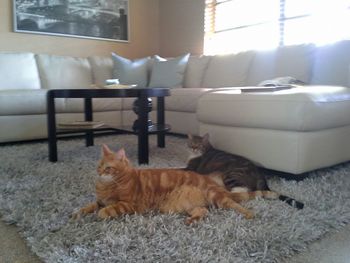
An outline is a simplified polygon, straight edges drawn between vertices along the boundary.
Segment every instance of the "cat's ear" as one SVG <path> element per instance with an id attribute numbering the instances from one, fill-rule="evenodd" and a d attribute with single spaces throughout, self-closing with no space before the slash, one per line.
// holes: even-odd
<path id="1" fill-rule="evenodd" d="M 124 148 L 121 148 L 120 150 L 115 153 L 115 154 L 117 160 L 122 160 L 126 159 L 126 154 Z"/>
<path id="2" fill-rule="evenodd" d="M 205 135 L 204 134 L 202 138 L 204 142 L 209 142 L 209 135 L 207 132 Z"/>
<path id="3" fill-rule="evenodd" d="M 110 150 L 110 149 L 106 144 L 103 144 L 102 147 L 102 154 L 103 156 L 107 156 L 114 153 L 112 152 L 114 151 Z"/>

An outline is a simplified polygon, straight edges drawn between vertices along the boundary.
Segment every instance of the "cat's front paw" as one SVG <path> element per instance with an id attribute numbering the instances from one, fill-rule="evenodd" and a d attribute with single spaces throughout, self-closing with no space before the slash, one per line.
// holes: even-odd
<path id="1" fill-rule="evenodd" d="M 71 214 L 71 219 L 76 220 L 78 220 L 82 217 L 81 216 L 79 212 L 75 212 Z"/>
<path id="2" fill-rule="evenodd" d="M 189 217 L 185 219 L 185 225 L 192 225 L 192 226 L 198 223 L 199 219 L 197 219 L 199 218 L 195 219 L 191 217 Z"/>
<path id="3" fill-rule="evenodd" d="M 87 209 L 82 208 L 77 211 L 72 213 L 71 218 L 74 220 L 79 220 L 88 213 L 86 210 Z"/>
<path id="4" fill-rule="evenodd" d="M 77 220 L 81 218 L 81 217 L 86 215 L 87 214 L 95 212 L 98 208 L 98 204 L 95 202 L 93 203 L 91 203 L 80 209 L 76 212 L 73 212 L 72 216 L 71 217 L 72 219 Z"/>
<path id="5" fill-rule="evenodd" d="M 117 213 L 113 207 L 104 207 L 106 208 L 102 208 L 98 213 L 98 217 L 102 219 L 107 219 L 112 217 L 116 217 L 117 215 Z"/>
<path id="6" fill-rule="evenodd" d="M 253 212 L 248 211 L 248 212 L 245 213 L 244 216 L 246 219 L 253 219 L 255 216 Z"/>

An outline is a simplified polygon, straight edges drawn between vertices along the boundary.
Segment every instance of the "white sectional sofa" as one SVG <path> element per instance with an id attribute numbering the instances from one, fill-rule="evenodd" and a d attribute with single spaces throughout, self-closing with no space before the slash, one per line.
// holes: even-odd
<path id="1" fill-rule="evenodd" d="M 171 96 L 166 98 L 166 122 L 172 126 L 172 132 L 183 134 L 203 134 L 209 131 L 212 144 L 220 149 L 247 157 L 263 167 L 289 173 L 298 174 L 350 160 L 350 91 L 349 87 L 350 41 L 343 41 L 327 46 L 301 45 L 284 47 L 269 51 L 251 51 L 222 56 L 193 56 L 189 59 L 185 73 L 182 87 L 173 87 Z M 22 53 L 0 53 L 0 142 L 10 142 L 46 138 L 46 93 L 48 89 L 65 88 L 88 88 L 95 84 L 102 85 L 106 79 L 112 78 L 113 65 L 111 57 L 102 57 L 76 58 L 42 54 Z M 129 125 L 136 119 L 132 109 L 132 99 L 94 99 L 93 103 L 94 119 L 117 125 Z M 238 88 L 255 86 L 261 81 L 289 75 L 308 84 L 306 86 L 273 92 L 243 92 Z M 70 120 L 83 119 L 83 102 L 79 99 L 60 99 L 55 102 L 59 120 Z"/>

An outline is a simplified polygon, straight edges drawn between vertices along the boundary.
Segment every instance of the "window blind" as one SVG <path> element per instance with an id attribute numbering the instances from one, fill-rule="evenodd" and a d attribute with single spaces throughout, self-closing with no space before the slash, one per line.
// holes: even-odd
<path id="1" fill-rule="evenodd" d="M 350 0 L 206 0 L 205 19 L 205 33 L 204 50 L 206 54 L 212 54 L 229 53 L 251 49 L 266 49 L 278 46 L 305 43 L 313 43 L 320 44 L 332 42 L 342 39 L 350 39 L 350 31 L 346 28 L 350 21 Z"/>

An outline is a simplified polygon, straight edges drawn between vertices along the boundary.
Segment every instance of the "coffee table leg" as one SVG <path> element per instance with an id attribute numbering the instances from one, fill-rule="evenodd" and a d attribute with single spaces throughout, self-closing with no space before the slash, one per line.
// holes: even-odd
<path id="1" fill-rule="evenodd" d="M 157 106 L 157 124 L 161 126 L 163 126 L 165 125 L 165 121 L 164 104 L 164 97 L 158 97 Z M 157 135 L 157 141 L 158 147 L 163 148 L 165 147 L 165 132 L 159 132 Z"/>
<path id="2" fill-rule="evenodd" d="M 148 101 L 147 96 L 143 95 L 142 94 L 139 98 L 139 102 L 138 121 L 139 125 L 138 136 L 138 158 L 139 164 L 148 164 L 149 160 L 149 151 L 148 130 L 148 109 L 147 111 Z"/>
<path id="3" fill-rule="evenodd" d="M 49 160 L 49 161 L 54 162 L 58 161 L 57 160 L 57 145 L 56 128 L 55 107 L 55 101 L 53 96 L 50 91 L 47 94 L 47 124 L 48 140 Z"/>
<path id="4" fill-rule="evenodd" d="M 93 120 L 92 111 L 92 98 L 85 98 L 84 100 L 84 104 L 85 110 L 84 108 L 85 116 L 85 121 L 91 121 Z M 86 146 L 93 146 L 94 144 L 93 131 L 90 130 L 85 133 L 86 141 Z"/>

